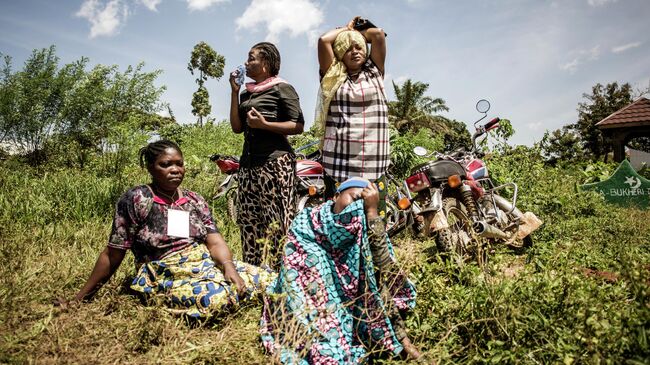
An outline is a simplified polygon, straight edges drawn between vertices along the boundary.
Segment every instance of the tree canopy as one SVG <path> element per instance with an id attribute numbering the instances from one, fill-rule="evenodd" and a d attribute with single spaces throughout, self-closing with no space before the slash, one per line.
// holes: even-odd
<path id="1" fill-rule="evenodd" d="M 197 116 L 199 125 L 203 124 L 203 118 L 210 114 L 211 110 L 211 106 L 209 100 L 209 93 L 204 84 L 208 77 L 218 79 L 222 77 L 225 64 L 225 57 L 219 54 L 215 51 L 206 42 L 200 42 L 194 46 L 188 65 L 188 69 L 193 76 L 196 69 L 199 72 L 198 77 L 196 81 L 199 86 L 197 91 L 193 94 L 192 103 L 191 101 L 193 115 Z"/>
<path id="2" fill-rule="evenodd" d="M 446 123 L 447 119 L 435 114 L 444 111 L 448 111 L 449 109 L 442 98 L 435 98 L 425 95 L 428 89 L 429 85 L 418 81 L 414 81 L 407 79 L 401 86 L 393 82 L 394 91 L 397 100 L 389 102 L 389 119 L 392 125 L 401 133 L 408 131 L 416 132 L 421 128 L 427 128 L 435 132 L 446 132 L 450 129 Z"/>
<path id="3" fill-rule="evenodd" d="M 591 94 L 584 93 L 583 98 L 587 100 L 578 104 L 578 121 L 570 127 L 577 132 L 580 137 L 582 147 L 586 151 L 590 152 L 595 160 L 607 155 L 612 149 L 611 144 L 605 140 L 602 133 L 596 126 L 598 122 L 632 102 L 632 88 L 628 82 L 619 86 L 617 82 L 609 83 L 605 86 L 599 83 L 593 86 Z"/>
<path id="4" fill-rule="evenodd" d="M 25 63 L 21 71 L 13 72 L 11 68 L 11 58 L 6 58 L 0 76 L 0 137 L 14 145 L 23 154 L 27 155 L 32 163 L 38 164 L 46 160 L 48 151 L 58 151 L 66 164 L 83 168 L 93 153 L 109 150 L 119 151 L 119 142 L 129 130 L 141 130 L 145 128 L 152 128 L 170 122 L 155 114 L 165 106 L 159 99 L 165 88 L 153 85 L 161 71 L 145 72 L 143 63 L 120 72 L 117 66 L 98 65 L 88 70 L 88 58 L 82 58 L 74 62 L 60 66 L 54 47 L 35 50 Z"/>

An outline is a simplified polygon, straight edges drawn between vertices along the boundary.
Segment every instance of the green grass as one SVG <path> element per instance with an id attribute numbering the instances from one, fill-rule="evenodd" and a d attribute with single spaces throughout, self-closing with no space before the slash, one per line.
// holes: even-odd
<path id="1" fill-rule="evenodd" d="M 577 192 L 575 185 L 582 177 L 580 168 L 549 168 L 522 152 L 494 157 L 488 162 L 499 179 L 516 181 L 521 187 L 520 206 L 536 213 L 545 223 L 534 235 L 534 247 L 517 252 L 497 246 L 483 269 L 472 262 L 460 267 L 421 253 L 434 242 L 421 242 L 405 235 L 397 237 L 398 255 L 418 287 L 417 308 L 406 321 L 413 341 L 438 363 L 649 363 L 650 355 L 650 212 L 606 205 L 598 195 Z M 95 176 L 91 173 L 63 169 L 46 173 L 27 169 L 18 170 L 5 164 L 0 166 L 0 363 L 270 363 L 258 339 L 260 304 L 252 304 L 224 318 L 202 323 L 188 322 L 159 308 L 146 306 L 128 292 L 126 284 L 134 269 L 130 254 L 111 281 L 90 302 L 65 310 L 50 305 L 55 297 L 72 297 L 85 281 L 101 249 L 105 246 L 110 228 L 113 205 L 121 193 L 134 184 L 147 183 L 147 175 L 131 165 L 119 179 Z M 188 154 L 197 156 L 184 185 L 208 198 L 214 187 L 215 169 L 208 164 L 202 164 L 205 152 Z M 241 254 L 237 227 L 226 218 L 224 202 L 211 202 L 215 218 L 236 255 Z"/>

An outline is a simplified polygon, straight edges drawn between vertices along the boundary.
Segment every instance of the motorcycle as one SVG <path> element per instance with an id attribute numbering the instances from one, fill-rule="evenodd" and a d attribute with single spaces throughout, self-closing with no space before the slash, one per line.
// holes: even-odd
<path id="1" fill-rule="evenodd" d="M 490 243 L 504 243 L 513 247 L 532 246 L 530 233 L 542 224 L 532 212 L 522 213 L 516 206 L 518 191 L 517 183 L 510 182 L 496 186 L 490 177 L 487 166 L 482 159 L 484 153 L 477 148 L 476 139 L 499 127 L 500 118 L 496 117 L 483 125 L 478 125 L 487 115 L 490 105 L 487 100 L 480 100 L 477 104 L 477 111 L 485 115 L 474 123 L 476 131 L 472 136 L 472 150 L 459 149 L 450 153 L 430 153 L 422 147 L 414 147 L 414 153 L 422 157 L 433 157 L 429 161 L 414 168 L 404 183 L 407 188 L 402 190 L 408 199 L 415 206 L 404 206 L 412 215 L 421 217 L 423 235 L 435 238 L 438 249 L 442 253 L 454 252 L 464 255 L 484 255 L 485 247 L 479 237 L 485 238 Z M 512 193 L 509 200 L 500 194 L 507 189 L 511 189 Z"/>
<path id="2" fill-rule="evenodd" d="M 410 226 L 414 235 L 417 236 L 421 234 L 423 229 L 423 225 L 421 217 L 419 214 L 421 210 L 417 201 L 413 201 L 404 180 L 400 181 L 394 176 L 389 168 L 385 176 L 389 192 L 386 197 L 386 232 L 391 238 Z"/>
<path id="3" fill-rule="evenodd" d="M 303 151 L 319 143 L 317 140 L 295 150 L 297 156 L 296 167 L 296 176 L 297 212 L 308 206 L 316 206 L 324 201 L 323 196 L 325 188 L 323 177 L 323 166 L 317 161 L 321 158 L 319 150 L 306 155 L 302 154 Z M 221 172 L 227 175 L 226 177 L 220 184 L 212 198 L 214 200 L 226 196 L 228 214 L 233 221 L 237 221 L 237 213 L 238 187 L 237 174 L 240 166 L 238 157 L 227 155 L 214 154 L 209 158 L 212 162 L 216 163 Z"/>

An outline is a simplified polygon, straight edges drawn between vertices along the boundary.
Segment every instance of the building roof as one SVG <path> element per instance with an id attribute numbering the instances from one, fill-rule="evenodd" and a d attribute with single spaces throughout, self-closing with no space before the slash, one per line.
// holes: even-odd
<path id="1" fill-rule="evenodd" d="M 639 99 L 610 115 L 596 124 L 597 127 L 601 129 L 614 128 L 622 128 L 642 126 L 650 126 L 650 100 L 646 98 L 639 98 Z"/>

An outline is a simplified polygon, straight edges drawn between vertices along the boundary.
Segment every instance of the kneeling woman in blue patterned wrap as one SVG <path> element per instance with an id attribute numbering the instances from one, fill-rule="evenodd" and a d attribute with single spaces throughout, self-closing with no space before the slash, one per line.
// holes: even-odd
<path id="1" fill-rule="evenodd" d="M 236 305 L 242 300 L 260 292 L 273 277 L 273 272 L 233 260 L 231 252 L 216 226 L 206 201 L 199 194 L 179 187 L 184 177 L 185 170 L 182 152 L 174 142 L 163 140 L 151 143 L 140 151 L 140 165 L 146 167 L 152 178 L 152 184 L 135 187 L 126 192 L 118 201 L 108 246 L 101 252 L 93 270 L 86 283 L 72 301 L 79 301 L 90 298 L 116 271 L 129 248 L 133 253 L 139 268 L 131 288 L 151 298 L 161 298 L 173 311 L 195 317 L 203 317 Z"/>
<path id="2" fill-rule="evenodd" d="M 319 206 L 302 210 L 295 219 L 288 234 L 277 279 L 267 287 L 261 325 L 263 346 L 280 362 L 287 364 L 356 364 L 364 362 L 378 353 L 397 355 L 416 360 L 422 356 L 408 338 L 400 313 L 412 309 L 415 304 L 415 288 L 397 264 L 390 241 L 384 230 L 384 224 L 377 211 L 379 193 L 374 184 L 362 178 L 351 178 L 340 184 L 334 199 Z"/>

